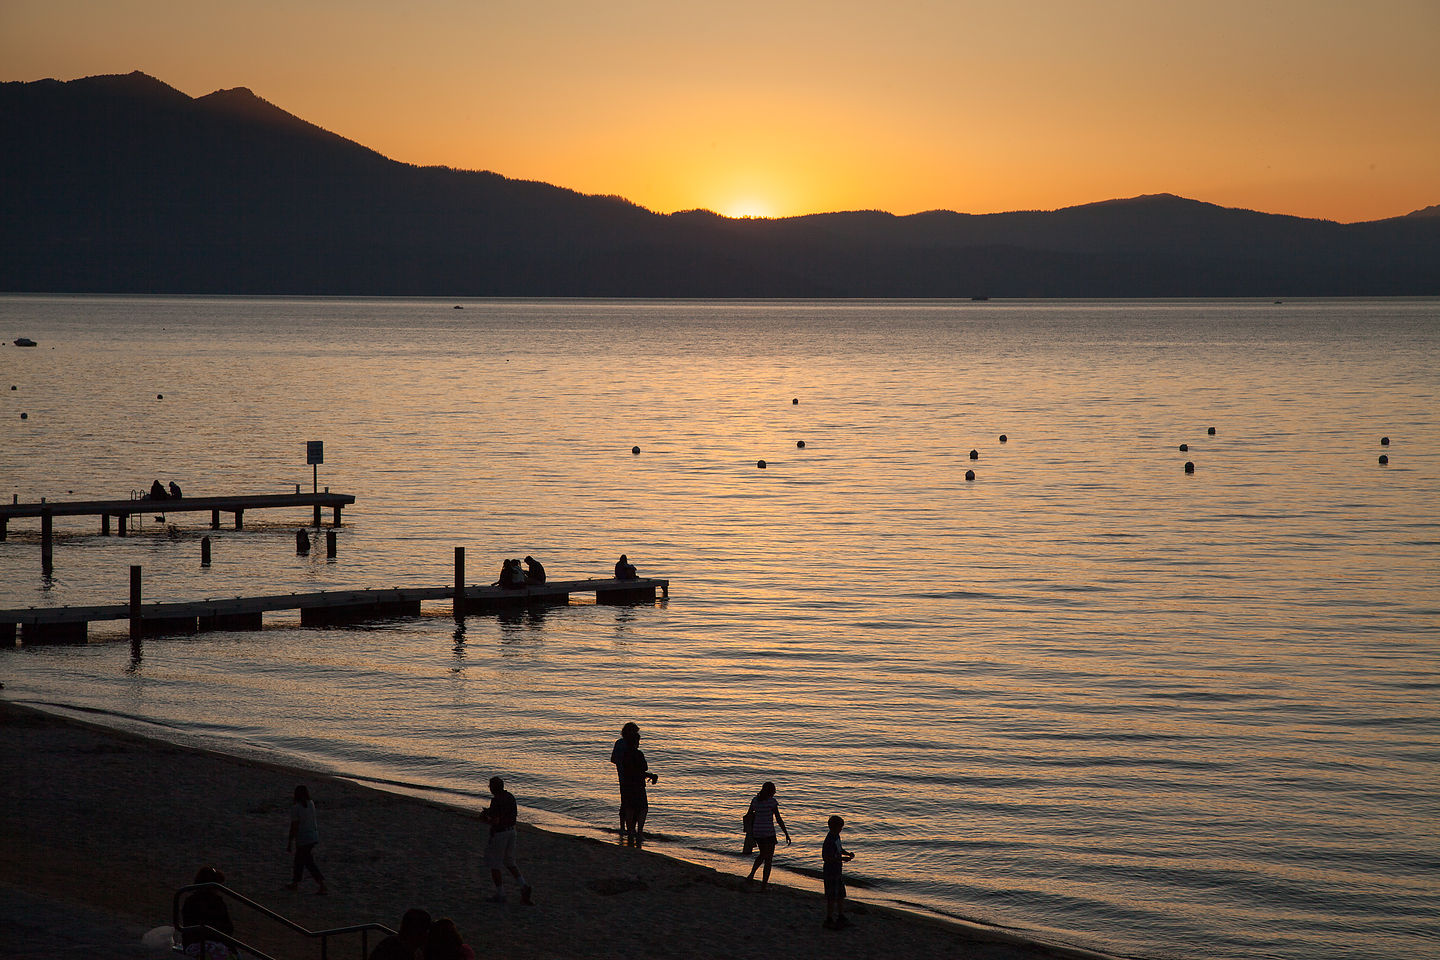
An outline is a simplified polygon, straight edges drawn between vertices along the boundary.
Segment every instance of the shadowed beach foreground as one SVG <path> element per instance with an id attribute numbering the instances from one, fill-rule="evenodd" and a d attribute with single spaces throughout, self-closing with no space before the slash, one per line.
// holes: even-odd
<path id="1" fill-rule="evenodd" d="M 486 829 L 475 814 L 301 771 L 182 748 L 0 702 L 0 850 L 0 882 L 90 917 L 98 911 L 132 933 L 169 923 L 173 893 L 204 863 L 219 865 L 229 886 L 313 929 L 376 920 L 395 927 L 404 908 L 421 905 L 437 917 L 451 916 L 479 956 L 504 958 L 865 957 L 967 957 L 982 960 L 1097 956 L 1084 952 L 1031 944 L 1010 935 L 852 902 L 854 926 L 842 931 L 823 930 L 824 904 L 820 894 L 773 886 L 768 892 L 712 869 L 599 841 L 521 827 L 519 860 L 535 891 L 536 906 L 522 906 L 514 889 L 503 906 L 485 902 L 493 888 L 482 861 Z M 298 893 L 286 890 L 291 860 L 285 849 L 291 791 L 298 782 L 309 783 L 321 809 L 322 841 L 316 853 L 332 893 L 316 897 L 308 877 Z M 234 905 L 236 934 L 281 957 L 319 956 L 319 942 L 305 942 Z M 5 933 L 14 956 L 39 955 L 40 924 L 22 923 Z M 331 957 L 359 956 L 358 941 L 332 943 Z M 136 956 L 134 941 L 115 944 L 114 955 Z"/>

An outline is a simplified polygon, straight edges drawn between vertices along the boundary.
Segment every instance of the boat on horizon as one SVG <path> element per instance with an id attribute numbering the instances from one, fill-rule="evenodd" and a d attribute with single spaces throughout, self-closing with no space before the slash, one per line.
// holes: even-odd
<path id="1" fill-rule="evenodd" d="M 37 346 L 37 342 L 26 337 L 20 337 L 13 341 L 14 345 L 18 347 L 33 347 Z"/>

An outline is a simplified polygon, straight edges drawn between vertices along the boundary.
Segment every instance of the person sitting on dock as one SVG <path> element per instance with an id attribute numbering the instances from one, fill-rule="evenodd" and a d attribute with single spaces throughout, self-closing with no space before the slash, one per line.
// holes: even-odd
<path id="1" fill-rule="evenodd" d="M 170 498 L 177 500 L 182 498 L 182 491 L 179 485 L 172 480 L 168 485 L 168 493 Z"/>
<path id="2" fill-rule="evenodd" d="M 147 499 L 154 500 L 164 500 L 169 499 L 169 495 L 164 487 L 157 478 L 152 482 Z"/>
<path id="3" fill-rule="evenodd" d="M 495 584 L 504 589 L 515 589 L 524 587 L 526 583 L 526 577 L 518 559 L 505 559 L 503 563 L 499 580 Z"/>
<path id="4" fill-rule="evenodd" d="M 546 575 L 545 570 L 542 564 L 531 556 L 528 555 L 523 559 L 526 566 L 525 574 L 527 583 L 535 585 L 540 585 L 546 583 Z"/>
<path id="5" fill-rule="evenodd" d="M 638 572 L 636 567 L 628 561 L 627 556 L 622 554 L 614 567 L 614 578 L 618 580 L 633 580 L 638 579 Z"/>

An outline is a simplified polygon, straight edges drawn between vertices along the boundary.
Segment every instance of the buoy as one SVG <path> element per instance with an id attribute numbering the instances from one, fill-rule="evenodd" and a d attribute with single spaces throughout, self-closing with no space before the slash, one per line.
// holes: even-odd
<path id="1" fill-rule="evenodd" d="M 1188 452 L 1188 444 L 1183 443 L 1178 446 L 1179 452 Z"/>
<path id="2" fill-rule="evenodd" d="M 1184 466 L 1184 470 L 1186 474 L 1193 474 L 1195 470 L 1195 466 L 1193 462 L 1187 461 Z"/>
<path id="3" fill-rule="evenodd" d="M 157 400 L 163 400 L 163 394 L 157 394 Z"/>
<path id="4" fill-rule="evenodd" d="M 805 441 L 801 440 L 796 443 L 797 448 L 801 448 L 802 449 L 806 447 Z"/>
<path id="5" fill-rule="evenodd" d="M 1007 435 L 1001 434 L 998 439 L 1000 443 L 1007 443 L 1008 439 Z"/>
<path id="6" fill-rule="evenodd" d="M 1213 427 L 1209 427 L 1207 431 L 1208 435 L 1212 436 L 1216 434 L 1216 429 Z"/>
<path id="7" fill-rule="evenodd" d="M 1379 457 L 1378 461 L 1380 465 L 1387 465 L 1389 461 L 1388 456 L 1383 454 Z"/>
<path id="8" fill-rule="evenodd" d="M 767 467 L 767 463 L 764 459 L 758 460 L 756 464 L 757 468 L 764 469 Z"/>
<path id="9" fill-rule="evenodd" d="M 21 420 L 28 419 L 28 413 L 22 412 L 20 415 Z"/>
<path id="10" fill-rule="evenodd" d="M 1390 438 L 1387 436 L 1381 438 L 1380 442 L 1382 446 L 1388 446 L 1390 443 Z M 11 390 L 15 389 L 13 386 Z"/>
<path id="11" fill-rule="evenodd" d="M 14 391 L 18 389 L 16 385 L 12 385 L 10 389 L 10 390 Z"/>
<path id="12" fill-rule="evenodd" d="M 965 481 L 974 481 L 975 478 L 975 474 L 973 470 L 967 470 L 965 474 Z"/>
<path id="13" fill-rule="evenodd" d="M 792 398 L 792 405 L 798 405 L 798 398 Z"/>
<path id="14" fill-rule="evenodd" d="M 633 455 L 639 455 L 641 451 L 639 445 L 633 446 L 631 451 Z"/>
<path id="15" fill-rule="evenodd" d="M 978 460 L 979 455 L 977 450 L 971 449 L 969 453 L 969 459 L 974 460 Z"/>

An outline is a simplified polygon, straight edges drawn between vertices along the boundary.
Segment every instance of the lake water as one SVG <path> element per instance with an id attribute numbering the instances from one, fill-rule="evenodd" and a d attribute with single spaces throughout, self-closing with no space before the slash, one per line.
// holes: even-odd
<path id="1" fill-rule="evenodd" d="M 0 606 L 125 602 L 130 564 L 143 564 L 148 599 L 181 599 L 347 586 L 446 585 L 454 547 L 465 546 L 473 583 L 494 580 L 502 557 L 536 555 L 555 579 L 606 575 L 619 553 L 672 584 L 669 602 L 451 619 L 445 612 L 351 629 L 301 629 L 293 615 L 268 615 L 264 631 L 149 640 L 134 659 L 121 623 L 92 627 L 90 645 L 0 650 L 6 697 L 68 707 L 121 727 L 246 755 L 262 754 L 475 805 L 491 772 L 506 775 L 530 817 L 577 829 L 610 827 L 616 798 L 608 750 L 623 721 L 637 720 L 653 770 L 651 826 L 677 854 L 738 868 L 739 818 L 760 780 L 773 779 L 795 840 L 776 865 L 816 869 L 827 815 L 845 815 L 857 892 L 1142 958 L 1414 958 L 1440 954 L 1440 368 L 1440 301 L 1168 302 L 477 302 L 0 297 L 0 494 L 22 500 L 112 498 L 174 478 L 191 495 L 309 489 L 305 441 L 325 441 L 319 484 L 358 497 L 338 534 L 338 559 L 295 556 L 294 537 L 308 510 L 251 512 L 244 531 L 210 531 L 204 513 L 147 517 L 138 536 L 100 537 L 96 519 L 59 519 L 53 579 L 41 579 L 37 521 L 15 521 L 0 549 Z M 214 538 L 212 567 L 198 564 L 203 534 Z"/>

